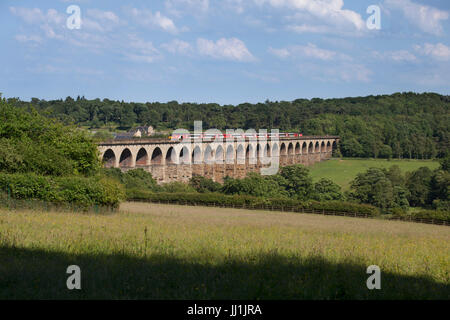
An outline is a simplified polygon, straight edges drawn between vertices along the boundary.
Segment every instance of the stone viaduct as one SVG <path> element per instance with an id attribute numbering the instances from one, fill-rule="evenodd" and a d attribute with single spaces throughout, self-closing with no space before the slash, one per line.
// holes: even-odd
<path id="1" fill-rule="evenodd" d="M 187 182 L 192 176 L 201 175 L 221 183 L 225 177 L 244 178 L 248 172 L 260 172 L 260 168 L 269 168 L 273 162 L 281 167 L 300 163 L 307 166 L 331 157 L 333 148 L 336 148 L 339 138 L 334 136 L 322 136 L 270 139 L 262 141 L 250 138 L 219 141 L 178 141 L 147 139 L 125 140 L 115 140 L 99 143 L 98 147 L 105 167 L 119 168 L 123 171 L 138 168 L 151 172 L 152 176 L 160 183 L 178 181 Z"/>

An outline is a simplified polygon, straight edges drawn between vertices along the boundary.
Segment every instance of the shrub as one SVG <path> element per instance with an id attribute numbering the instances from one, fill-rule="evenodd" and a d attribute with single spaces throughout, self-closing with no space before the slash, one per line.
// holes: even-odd
<path id="1" fill-rule="evenodd" d="M 82 206 L 88 207 L 94 205 L 117 207 L 121 200 L 125 199 L 125 194 L 121 185 L 112 179 L 97 177 L 55 177 L 41 176 L 29 173 L 27 174 L 8 174 L 0 173 L 0 190 L 7 193 L 12 197 L 16 199 L 30 199 L 39 200 L 57 203 L 59 202 L 72 203 Z"/>

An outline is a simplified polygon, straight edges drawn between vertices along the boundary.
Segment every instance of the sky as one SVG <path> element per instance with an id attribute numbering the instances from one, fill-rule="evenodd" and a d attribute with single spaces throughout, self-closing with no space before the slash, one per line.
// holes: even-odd
<path id="1" fill-rule="evenodd" d="M 17 97 L 25 101 L 35 97 L 46 100 L 82 96 L 88 99 L 103 98 L 139 102 L 170 101 L 225 104 L 254 103 L 267 101 L 289 101 L 301 98 L 334 98 L 385 94 L 410 91 L 450 94 L 450 0 L 168 0 L 136 1 L 96 0 L 0 0 L 0 90 L 4 97 Z"/>

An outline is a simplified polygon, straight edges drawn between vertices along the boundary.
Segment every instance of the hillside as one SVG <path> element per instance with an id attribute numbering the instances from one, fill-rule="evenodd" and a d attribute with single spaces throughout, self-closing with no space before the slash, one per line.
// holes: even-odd
<path id="1" fill-rule="evenodd" d="M 236 106 L 230 105 L 183 103 L 173 101 L 165 103 L 155 102 L 139 103 L 96 99 L 88 100 L 83 97 L 47 101 L 34 98 L 29 103 L 16 99 L 7 99 L 14 105 L 25 108 L 35 107 L 39 112 L 47 116 L 57 118 L 65 122 L 93 128 L 127 128 L 136 125 L 151 125 L 160 130 L 181 128 L 192 129 L 194 120 L 203 120 L 203 129 L 216 128 L 221 130 L 239 128 L 269 129 L 274 128 L 284 131 L 299 131 L 307 135 L 321 135 L 325 134 L 341 136 L 340 152 L 345 156 L 352 157 L 410 158 L 425 159 L 444 156 L 449 149 L 450 115 L 450 97 L 432 93 L 398 93 L 387 95 L 333 99 L 299 99 L 292 101 L 268 101 L 256 104 L 244 103 Z"/>

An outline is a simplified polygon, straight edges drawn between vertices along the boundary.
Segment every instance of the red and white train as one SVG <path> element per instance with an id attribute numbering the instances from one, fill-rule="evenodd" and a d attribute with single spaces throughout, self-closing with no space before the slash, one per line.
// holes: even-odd
<path id="1" fill-rule="evenodd" d="M 271 133 L 265 134 L 255 133 L 233 134 L 208 134 L 204 133 L 200 134 L 194 134 L 188 133 L 190 134 L 173 134 L 168 138 L 173 141 L 180 141 L 192 139 L 211 140 L 218 139 L 222 138 L 223 140 L 232 139 L 260 139 L 283 138 L 290 138 L 301 137 L 304 135 L 301 133 L 281 133 L 275 134 Z"/>

